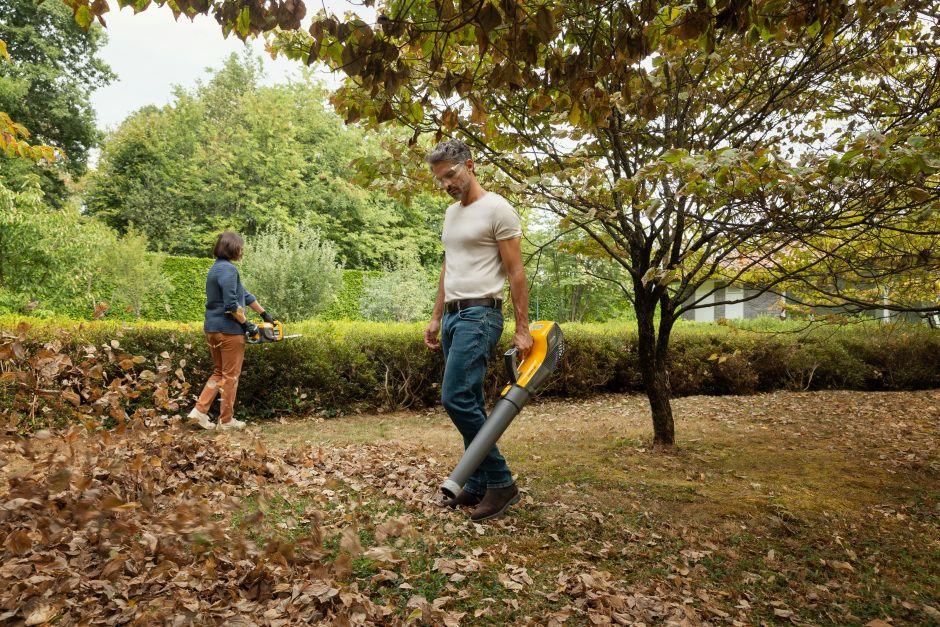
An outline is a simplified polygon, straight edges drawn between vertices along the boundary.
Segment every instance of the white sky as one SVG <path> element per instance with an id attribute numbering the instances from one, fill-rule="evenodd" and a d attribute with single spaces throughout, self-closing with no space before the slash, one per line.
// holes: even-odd
<path id="1" fill-rule="evenodd" d="M 230 53 L 243 51 L 247 44 L 264 59 L 264 84 L 280 83 L 299 75 L 300 64 L 283 58 L 272 60 L 264 50 L 263 41 L 259 39 L 244 44 L 233 34 L 223 39 L 221 28 L 213 17 L 199 16 L 193 21 L 183 17 L 175 22 L 169 9 L 154 6 L 136 16 L 129 7 L 119 11 L 116 2 L 111 2 L 111 11 L 104 16 L 107 23 L 108 44 L 100 51 L 100 57 L 111 66 L 118 77 L 112 84 L 92 94 L 92 103 L 97 112 L 99 128 L 112 129 L 132 112 L 148 104 L 163 105 L 170 102 L 172 85 L 193 86 L 197 79 L 206 78 L 206 68 L 219 68 Z M 308 18 L 304 20 L 305 27 L 309 25 L 311 13 L 324 5 L 314 0 L 307 0 Z M 340 0 L 330 0 L 325 4 L 332 10 L 350 8 L 350 3 Z M 321 76 L 329 82 L 330 74 L 324 71 Z"/>

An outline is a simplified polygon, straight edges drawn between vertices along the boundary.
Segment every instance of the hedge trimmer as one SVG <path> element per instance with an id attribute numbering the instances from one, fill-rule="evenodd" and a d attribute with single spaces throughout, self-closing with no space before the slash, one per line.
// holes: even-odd
<path id="1" fill-rule="evenodd" d="M 255 327 L 255 332 L 246 332 L 246 336 L 248 344 L 254 344 L 276 342 L 301 336 L 303 334 L 297 334 L 285 335 L 283 324 L 277 319 L 272 322 L 263 322 Z"/>

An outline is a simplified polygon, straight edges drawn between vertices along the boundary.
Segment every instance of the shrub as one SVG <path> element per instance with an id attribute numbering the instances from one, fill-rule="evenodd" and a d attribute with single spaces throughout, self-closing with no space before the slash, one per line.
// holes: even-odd
<path id="1" fill-rule="evenodd" d="M 397 267 L 377 275 L 365 278 L 363 290 L 360 299 L 360 310 L 363 318 L 374 321 L 413 322 L 428 318 L 433 308 L 436 291 L 436 284 L 426 270 L 420 266 L 416 258 L 402 263 Z"/>
<path id="2" fill-rule="evenodd" d="M 242 267 L 243 281 L 247 289 L 256 295 L 263 305 L 284 320 L 295 321 L 312 317 L 326 308 L 336 297 L 342 284 L 342 271 L 336 262 L 336 251 L 331 243 L 321 238 L 316 230 L 306 227 L 301 227 L 289 232 L 276 225 L 253 237 L 247 242 Z"/>
<path id="3" fill-rule="evenodd" d="M 145 312 L 144 317 L 151 319 L 184 321 L 185 322 L 198 322 L 203 320 L 205 309 L 205 285 L 206 275 L 214 260 L 209 258 L 174 256 L 166 255 L 163 260 L 162 270 L 173 286 L 172 297 L 169 302 L 169 311 L 155 307 Z"/>
<path id="4" fill-rule="evenodd" d="M 111 305 L 132 314 L 140 319 L 145 304 L 155 302 L 169 313 L 170 307 L 167 299 L 174 289 L 171 281 L 163 273 L 163 255 L 146 251 L 148 247 L 147 237 L 130 230 L 124 236 L 100 253 L 99 266 L 102 270 L 102 279 L 110 288 Z"/>
<path id="5" fill-rule="evenodd" d="M 379 276 L 381 273 L 377 271 L 370 271 L 347 269 L 343 271 L 343 284 L 336 300 L 323 311 L 318 318 L 322 320 L 334 321 L 339 320 L 352 320 L 359 321 L 363 320 L 360 308 L 365 281 L 371 277 Z"/>
<path id="6" fill-rule="evenodd" d="M 37 313 L 59 311 L 90 313 L 92 309 L 92 281 L 101 274 L 98 260 L 102 251 L 113 245 L 116 238 L 112 231 L 81 214 L 75 205 L 54 210 L 45 201 L 36 179 L 21 189 L 11 190 L 0 183 L 0 286 L 3 290 L 3 308 L 8 310 L 27 309 Z"/>

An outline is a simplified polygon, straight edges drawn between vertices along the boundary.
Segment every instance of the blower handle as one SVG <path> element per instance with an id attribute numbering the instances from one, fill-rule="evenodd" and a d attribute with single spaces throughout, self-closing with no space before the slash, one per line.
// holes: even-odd
<path id="1" fill-rule="evenodd" d="M 518 348 L 514 347 L 504 353 L 504 365 L 510 384 L 514 384 L 517 383 L 519 376 Z"/>

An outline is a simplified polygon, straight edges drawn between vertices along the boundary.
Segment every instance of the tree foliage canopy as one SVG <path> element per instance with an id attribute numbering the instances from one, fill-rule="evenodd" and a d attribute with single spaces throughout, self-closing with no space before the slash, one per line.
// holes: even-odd
<path id="1" fill-rule="evenodd" d="M 232 56 L 210 79 L 192 91 L 177 89 L 173 103 L 161 109 L 149 106 L 133 114 L 104 142 L 98 170 L 92 175 L 87 196 L 88 210 L 122 232 L 132 224 L 148 236 L 152 245 L 174 253 L 205 255 L 218 232 L 229 227 L 250 237 L 272 225 L 315 228 L 334 245 L 342 261 L 349 267 L 373 268 L 409 253 L 428 259 L 436 257 L 439 201 L 424 196 L 407 205 L 379 192 L 368 191 L 353 183 L 349 161 L 379 152 L 356 129 L 349 129 L 325 106 L 326 92 L 309 80 L 269 87 L 259 86 L 260 66 L 257 59 Z"/>
<path id="2" fill-rule="evenodd" d="M 0 62 L 0 113 L 0 132 L 17 143 L 12 146 L 5 140 L 7 154 L 30 158 L 26 160 L 0 160 L 0 175 L 9 183 L 22 183 L 28 174 L 39 173 L 47 200 L 61 207 L 67 194 L 63 177 L 79 178 L 85 171 L 88 154 L 98 140 L 95 116 L 90 100 L 92 91 L 109 83 L 114 77 L 109 67 L 97 56 L 105 41 L 104 31 L 98 27 L 85 30 L 75 23 L 66 7 L 58 2 L 37 3 L 33 0 L 8 0 L 0 6 L 0 55 L 9 56 L 7 63 Z M 31 152 L 28 147 L 35 143 L 46 144 Z M 32 165 L 31 160 L 43 160 L 45 165 Z"/>

